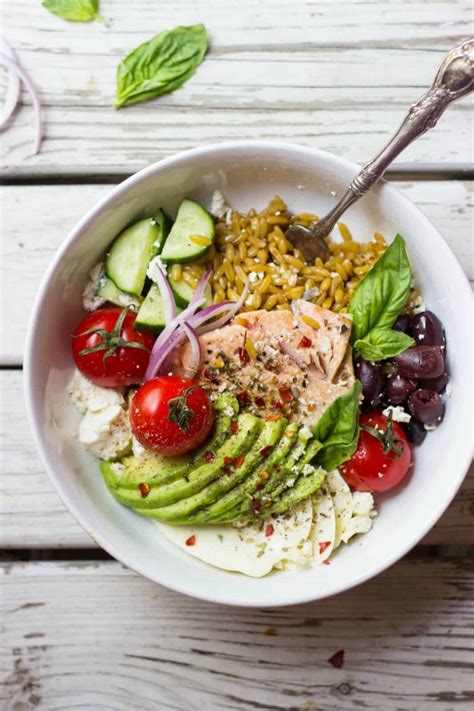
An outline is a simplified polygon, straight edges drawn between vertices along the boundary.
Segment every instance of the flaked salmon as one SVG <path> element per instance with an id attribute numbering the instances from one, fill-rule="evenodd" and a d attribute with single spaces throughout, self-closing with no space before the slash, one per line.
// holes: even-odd
<path id="1" fill-rule="evenodd" d="M 202 351 L 202 361 L 196 378 L 204 383 L 211 392 L 229 391 L 237 396 L 243 408 L 252 410 L 264 417 L 271 417 L 280 412 L 290 419 L 311 425 L 317 422 L 322 413 L 335 398 L 349 390 L 354 382 L 350 344 L 351 321 L 348 317 L 330 311 L 300 299 L 296 304 L 295 313 L 285 310 L 260 310 L 239 315 L 228 325 L 200 336 Z M 173 369 L 174 374 L 186 375 L 191 359 L 190 345 L 186 342 L 177 354 Z"/>

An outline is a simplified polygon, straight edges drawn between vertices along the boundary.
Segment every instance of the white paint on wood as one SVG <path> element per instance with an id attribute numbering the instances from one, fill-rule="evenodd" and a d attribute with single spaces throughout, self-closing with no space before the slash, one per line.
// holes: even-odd
<path id="1" fill-rule="evenodd" d="M 0 392 L 4 393 L 0 401 L 0 442 L 2 475 L 0 479 L 0 548 L 88 548 L 96 545 L 76 522 L 63 504 L 44 470 L 32 441 L 23 401 L 21 371 L 0 371 Z M 474 521 L 472 514 L 474 507 L 474 466 L 459 493 L 436 527 L 429 534 L 423 542 L 433 544 L 474 544 Z M 101 475 L 97 467 L 97 476 Z"/>
<path id="2" fill-rule="evenodd" d="M 41 185 L 37 186 L 4 186 L 0 188 L 4 224 L 0 265 L 0 274 L 3 293 L 3 315 L 0 326 L 0 365 L 17 365 L 21 363 L 28 316 L 41 279 L 55 252 L 72 227 L 84 213 L 112 189 L 112 185 Z M 419 206 L 442 232 L 453 249 L 470 278 L 474 278 L 473 241 L 469 238 L 472 227 L 472 184 L 468 182 L 444 181 L 422 182 L 394 183 Z"/>
<path id="3" fill-rule="evenodd" d="M 363 163 L 370 158 L 394 132 L 408 107 L 431 82 L 445 51 L 470 33 L 471 9 L 467 0 L 432 4 L 411 2 L 311 1 L 264 0 L 256 5 L 253 0 L 232 4 L 215 1 L 151 2 L 103 2 L 103 11 L 112 21 L 108 30 L 97 24 L 67 23 L 46 12 L 36 0 L 5 1 L 2 8 L 5 32 L 33 77 L 43 100 L 47 135 L 42 154 L 32 157 L 32 106 L 22 108 L 3 138 L 2 158 L 6 175 L 76 174 L 134 171 L 159 158 L 200 144 L 231 139 L 278 138 L 320 147 Z M 161 29 L 204 21 L 210 35 L 211 47 L 205 62 L 183 88 L 158 100 L 115 112 L 112 107 L 117 63 L 126 53 Z M 429 132 L 404 153 L 400 163 L 420 162 L 463 165 L 471 161 L 465 147 L 472 144 L 468 99 L 451 108 L 434 132 Z"/>
<path id="4" fill-rule="evenodd" d="M 214 711 L 264 709 L 326 711 L 366 708 L 376 711 L 428 711 L 467 708 L 472 701 L 472 656 L 473 578 L 471 560 L 441 561 L 406 559 L 363 586 L 318 603 L 273 610 L 256 610 L 213 605 L 176 594 L 133 574 L 114 562 L 5 564 L 2 585 L 3 652 L 1 660 L 4 682 L 0 697 L 5 708 L 90 709 L 139 710 L 178 709 Z M 333 668 L 327 661 L 339 649 L 346 650 L 343 669 Z"/>

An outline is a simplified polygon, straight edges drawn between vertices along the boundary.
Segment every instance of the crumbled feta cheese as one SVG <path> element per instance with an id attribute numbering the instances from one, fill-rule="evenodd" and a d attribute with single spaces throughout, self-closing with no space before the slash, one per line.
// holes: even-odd
<path id="1" fill-rule="evenodd" d="M 261 272 L 258 272 L 258 275 L 259 279 L 263 279 L 265 277 L 265 273 L 263 271 L 259 271 Z"/>
<path id="2" fill-rule="evenodd" d="M 131 440 L 132 452 L 136 459 L 140 461 L 146 461 L 155 457 L 154 452 L 150 450 L 145 447 L 132 435 Z"/>
<path id="3" fill-rule="evenodd" d="M 423 301 L 419 301 L 421 302 L 412 309 L 414 315 L 426 311 L 427 308 L 424 302 Z"/>
<path id="4" fill-rule="evenodd" d="M 315 472 L 315 467 L 312 465 L 308 463 L 306 464 L 305 464 L 302 470 L 302 472 L 303 476 L 307 476 Z"/>
<path id="5" fill-rule="evenodd" d="M 95 412 L 88 409 L 79 426 L 79 439 L 93 454 L 102 459 L 109 460 L 124 455 L 130 447 L 131 441 L 131 433 L 128 415 L 120 405 L 111 405 Z"/>
<path id="6" fill-rule="evenodd" d="M 147 275 L 149 279 L 151 279 L 154 283 L 158 283 L 158 271 L 160 271 L 166 275 L 166 266 L 161 260 L 160 256 L 156 255 L 150 262 L 147 269 Z"/>
<path id="7" fill-rule="evenodd" d="M 300 433 L 300 436 L 307 440 L 308 439 L 313 436 L 312 435 L 312 430 L 306 425 L 304 425 L 300 430 L 299 435 Z"/>
<path id="8" fill-rule="evenodd" d="M 389 406 L 383 410 L 383 414 L 387 417 L 392 416 L 393 421 L 397 422 L 404 423 L 410 422 L 411 418 L 411 415 L 405 411 L 403 407 L 399 406 Z"/>
<path id="9" fill-rule="evenodd" d="M 224 414 L 229 417 L 233 417 L 235 413 L 234 412 L 234 408 L 233 410 L 232 406 L 228 406 L 223 410 L 223 414 Z"/>
<path id="10" fill-rule="evenodd" d="M 249 282 L 252 283 L 256 283 L 258 279 L 258 276 L 256 272 L 252 271 L 248 274 Z"/>
<path id="11" fill-rule="evenodd" d="M 122 292 L 118 296 L 118 300 L 121 306 L 125 307 L 129 306 L 135 311 L 137 311 L 140 305 L 138 299 L 132 295 Z"/>
<path id="12" fill-rule="evenodd" d="M 105 303 L 106 299 L 97 295 L 97 291 L 100 286 L 104 273 L 103 263 L 100 262 L 94 266 L 89 273 L 89 278 L 83 292 L 83 306 L 86 311 L 93 311 L 97 309 Z"/>
<path id="13" fill-rule="evenodd" d="M 96 412 L 112 405 L 116 405 L 123 406 L 125 402 L 122 392 L 118 389 L 101 387 L 96 385 L 87 379 L 76 369 L 72 379 L 68 387 L 68 392 L 74 404 L 80 412 L 84 413 L 88 410 Z"/>
<path id="14" fill-rule="evenodd" d="M 220 218 L 224 217 L 229 210 L 231 210 L 230 206 L 228 205 L 224 196 L 221 190 L 216 189 L 213 194 L 211 202 L 210 213 L 215 217 Z"/>

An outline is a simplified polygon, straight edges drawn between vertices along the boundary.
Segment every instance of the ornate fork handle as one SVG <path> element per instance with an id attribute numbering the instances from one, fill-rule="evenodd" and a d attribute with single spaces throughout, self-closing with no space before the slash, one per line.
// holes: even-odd
<path id="1" fill-rule="evenodd" d="M 474 91 L 474 40 L 470 39 L 450 51 L 441 65 L 431 87 L 409 110 L 400 127 L 392 138 L 373 160 L 368 163 L 353 180 L 349 188 L 341 200 L 317 225 L 315 231 L 323 235 L 328 234 L 343 212 L 371 188 L 377 181 L 381 179 L 387 168 L 400 153 L 419 136 L 434 126 L 449 104 Z"/>

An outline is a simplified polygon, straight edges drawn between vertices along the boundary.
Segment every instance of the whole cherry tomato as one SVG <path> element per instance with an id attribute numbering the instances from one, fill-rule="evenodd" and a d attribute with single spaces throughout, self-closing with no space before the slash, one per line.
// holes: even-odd
<path id="1" fill-rule="evenodd" d="M 155 338 L 154 334 L 137 332 L 133 327 L 136 316 L 131 310 L 115 307 L 99 309 L 86 316 L 76 328 L 72 336 L 72 350 L 77 367 L 83 375 L 97 385 L 105 387 L 122 387 L 141 383 L 148 365 L 150 354 Z"/>
<path id="2" fill-rule="evenodd" d="M 133 434 L 143 446 L 166 456 L 185 454 L 198 446 L 208 437 L 214 422 L 214 413 L 207 393 L 196 381 L 176 376 L 159 376 L 144 383 L 134 395 L 130 404 L 130 421 Z"/>
<path id="3" fill-rule="evenodd" d="M 340 467 L 340 472 L 350 487 L 358 491 L 371 492 L 382 492 L 393 488 L 405 477 L 409 469 L 411 457 L 411 451 L 405 434 L 399 424 L 389 419 L 379 412 L 363 413 L 360 419 L 360 433 L 357 449 L 351 458 Z"/>

